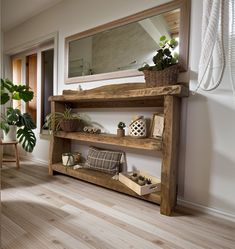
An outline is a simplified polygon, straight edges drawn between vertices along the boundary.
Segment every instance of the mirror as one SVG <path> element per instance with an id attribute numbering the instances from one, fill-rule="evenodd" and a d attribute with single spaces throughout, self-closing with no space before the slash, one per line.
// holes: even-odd
<path id="1" fill-rule="evenodd" d="M 153 64 L 152 59 L 157 50 L 160 37 L 164 34 L 168 39 L 175 38 L 180 42 L 176 52 L 179 53 L 179 61 L 182 71 L 187 69 L 188 37 L 189 22 L 188 17 L 188 11 L 187 1 L 174 1 L 136 14 L 98 27 L 66 38 L 65 44 L 66 52 L 66 68 L 65 83 L 83 82 L 96 80 L 116 78 L 143 75 L 137 69 L 143 65 L 143 63 Z"/>

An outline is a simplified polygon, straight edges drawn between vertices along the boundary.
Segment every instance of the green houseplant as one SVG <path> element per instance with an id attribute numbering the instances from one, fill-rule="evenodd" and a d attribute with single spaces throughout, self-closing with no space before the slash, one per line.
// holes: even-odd
<path id="1" fill-rule="evenodd" d="M 33 131 L 36 127 L 29 113 L 22 113 L 20 109 L 9 106 L 6 110 L 6 112 L 1 115 L 0 127 L 3 131 L 4 135 L 4 139 L 11 140 L 16 138 L 8 137 L 9 133 L 14 136 L 15 135 L 21 144 L 24 150 L 28 152 L 32 152 L 36 144 L 36 139 L 35 135 Z M 11 104 L 12 100 L 22 100 L 27 103 L 33 99 L 34 93 L 30 90 L 28 86 L 24 85 L 14 85 L 10 80 L 6 79 L 1 79 L 0 89 L 1 105 Z"/>
<path id="2" fill-rule="evenodd" d="M 124 122 L 120 122 L 118 123 L 117 136 L 120 137 L 124 137 L 125 135 L 125 129 L 124 129 L 126 126 Z"/>
<path id="3" fill-rule="evenodd" d="M 154 65 L 150 67 L 150 65 L 145 63 L 143 67 L 139 68 L 138 70 L 143 72 L 145 76 L 146 85 L 150 87 L 156 86 L 173 84 L 177 82 L 178 72 L 179 74 L 178 58 L 178 54 L 173 50 L 178 46 L 178 42 L 174 39 L 175 38 L 168 40 L 165 35 L 160 37 L 159 48 L 156 53 L 153 57 L 153 61 Z"/>
<path id="4" fill-rule="evenodd" d="M 64 112 L 58 112 L 52 113 L 47 116 L 46 121 L 43 127 L 45 129 L 53 130 L 57 131 L 61 129 L 62 130 L 67 132 L 71 132 L 76 131 L 78 130 L 81 119 L 80 115 L 75 113 L 72 113 L 72 109 L 67 107 Z M 54 130 L 53 128 L 54 126 Z"/>

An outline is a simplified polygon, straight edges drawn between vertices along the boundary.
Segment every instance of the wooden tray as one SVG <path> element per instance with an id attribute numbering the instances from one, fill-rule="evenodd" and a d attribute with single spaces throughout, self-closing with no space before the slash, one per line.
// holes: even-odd
<path id="1" fill-rule="evenodd" d="M 119 173 L 119 181 L 121 182 L 131 189 L 140 196 L 149 194 L 153 192 L 160 191 L 161 186 L 161 182 L 159 178 L 154 177 L 143 171 L 132 171 L 130 172 L 125 172 Z M 152 180 L 152 184 L 141 186 L 135 182 L 130 178 L 133 173 L 137 173 L 137 174 L 145 177 Z"/>

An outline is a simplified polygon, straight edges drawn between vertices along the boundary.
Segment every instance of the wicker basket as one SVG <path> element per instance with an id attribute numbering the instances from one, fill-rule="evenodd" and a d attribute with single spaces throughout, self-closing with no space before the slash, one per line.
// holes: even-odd
<path id="1" fill-rule="evenodd" d="M 77 131 L 79 127 L 80 121 L 79 119 L 73 119 L 69 120 L 64 120 L 60 122 L 60 126 L 63 131 L 70 132 Z"/>
<path id="2" fill-rule="evenodd" d="M 179 72 L 179 67 L 178 65 L 174 65 L 172 66 L 160 71 L 152 70 L 143 70 L 145 78 L 146 86 L 147 87 L 152 87 L 168 85 L 172 85 L 177 83 L 177 80 Z"/>

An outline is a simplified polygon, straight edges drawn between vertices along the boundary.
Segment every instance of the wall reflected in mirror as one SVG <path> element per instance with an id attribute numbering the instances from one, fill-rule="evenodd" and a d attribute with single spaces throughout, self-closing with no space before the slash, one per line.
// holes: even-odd
<path id="1" fill-rule="evenodd" d="M 69 42 L 68 67 L 68 78 L 74 77 L 113 72 L 131 69 L 137 69 L 145 63 L 152 65 L 152 58 L 156 53 L 160 37 L 164 35 L 169 39 L 174 38 L 179 41 L 180 15 L 180 9 L 176 9 L 171 11 L 132 23 L 116 28 L 101 32 L 91 36 Z"/>

